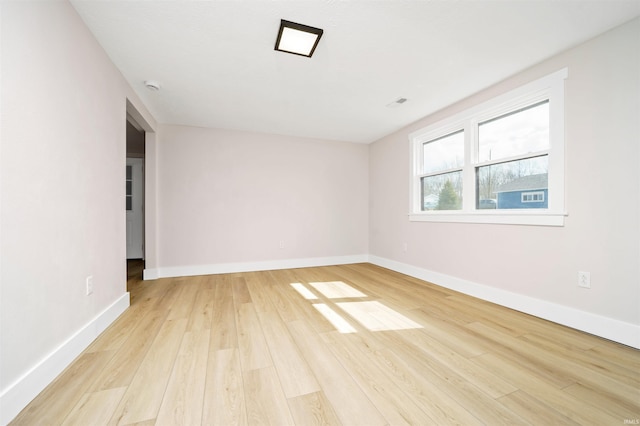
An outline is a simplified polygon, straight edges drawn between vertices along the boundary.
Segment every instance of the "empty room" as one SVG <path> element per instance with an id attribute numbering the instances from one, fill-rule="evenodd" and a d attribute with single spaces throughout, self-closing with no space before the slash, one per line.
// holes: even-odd
<path id="1" fill-rule="evenodd" d="M 273 0 L 201 1 L 109 0 L 0 0 L 0 425 L 382 425 L 517 424 L 640 425 L 640 3 L 636 0 Z"/>

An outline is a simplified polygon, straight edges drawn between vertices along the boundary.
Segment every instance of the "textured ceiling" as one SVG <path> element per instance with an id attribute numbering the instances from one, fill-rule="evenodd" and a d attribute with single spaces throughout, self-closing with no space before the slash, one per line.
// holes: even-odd
<path id="1" fill-rule="evenodd" d="M 71 0 L 72 4 L 103 47 L 154 116 L 160 123 L 243 130 L 364 143 L 371 142 L 549 57 L 640 15 L 640 1 L 520 0 L 404 1 L 400 0 L 336 1 L 332 0 L 136 1 Z M 324 34 L 312 59 L 273 50 L 280 18 L 324 29 Z M 157 80 L 163 86 L 159 92 L 152 92 L 144 87 L 144 80 Z M 407 102 L 395 108 L 385 106 L 400 97 L 408 98 Z"/>

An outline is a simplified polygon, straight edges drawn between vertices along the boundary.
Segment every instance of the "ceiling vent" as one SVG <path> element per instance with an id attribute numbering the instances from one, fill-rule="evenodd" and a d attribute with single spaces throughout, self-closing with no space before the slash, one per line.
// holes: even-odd
<path id="1" fill-rule="evenodd" d="M 390 108 L 394 108 L 399 106 L 406 102 L 409 99 L 401 97 L 386 105 L 386 107 Z"/>

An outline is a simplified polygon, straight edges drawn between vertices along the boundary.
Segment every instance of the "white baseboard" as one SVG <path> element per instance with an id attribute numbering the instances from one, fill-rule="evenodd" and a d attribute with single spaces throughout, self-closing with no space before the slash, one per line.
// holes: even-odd
<path id="1" fill-rule="evenodd" d="M 228 263 L 204 265 L 183 266 L 173 267 L 164 267 L 153 269 L 145 269 L 143 276 L 145 280 L 151 279 L 190 276 L 245 272 L 300 268 L 309 267 L 324 266 L 368 262 L 368 255 L 352 255 L 346 256 L 276 260 L 271 261 Z"/>
<path id="2" fill-rule="evenodd" d="M 151 268 L 149 269 L 144 269 L 143 272 L 143 280 L 154 280 L 160 278 L 158 275 L 158 269 L 155 269 Z"/>
<path id="3" fill-rule="evenodd" d="M 550 302 L 488 286 L 391 260 L 372 255 L 369 255 L 369 262 L 373 264 L 457 291 L 522 312 L 614 341 L 636 348 L 640 349 L 640 326 Z"/>
<path id="4" fill-rule="evenodd" d="M 129 293 L 127 292 L 118 299 L 111 305 L 99 314 L 72 336 L 64 342 L 30 370 L 0 393 L 0 425 L 6 425 L 48 385 L 85 349 L 112 323 L 129 307 L 130 303 Z"/>

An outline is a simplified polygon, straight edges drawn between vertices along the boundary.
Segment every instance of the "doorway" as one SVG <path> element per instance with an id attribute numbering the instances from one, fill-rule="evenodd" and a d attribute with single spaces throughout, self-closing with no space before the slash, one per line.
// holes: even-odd
<path id="1" fill-rule="evenodd" d="M 127 243 L 126 245 L 127 259 L 144 259 L 144 163 L 144 159 L 128 157 L 126 161 L 126 225 Z"/>
<path id="2" fill-rule="evenodd" d="M 144 269 L 145 249 L 144 244 L 145 212 L 145 174 L 144 170 L 145 152 L 145 130 L 127 113 L 126 128 L 126 174 L 125 178 L 126 186 L 126 244 L 127 274 L 128 280 L 132 278 L 142 278 L 142 270 Z"/>

